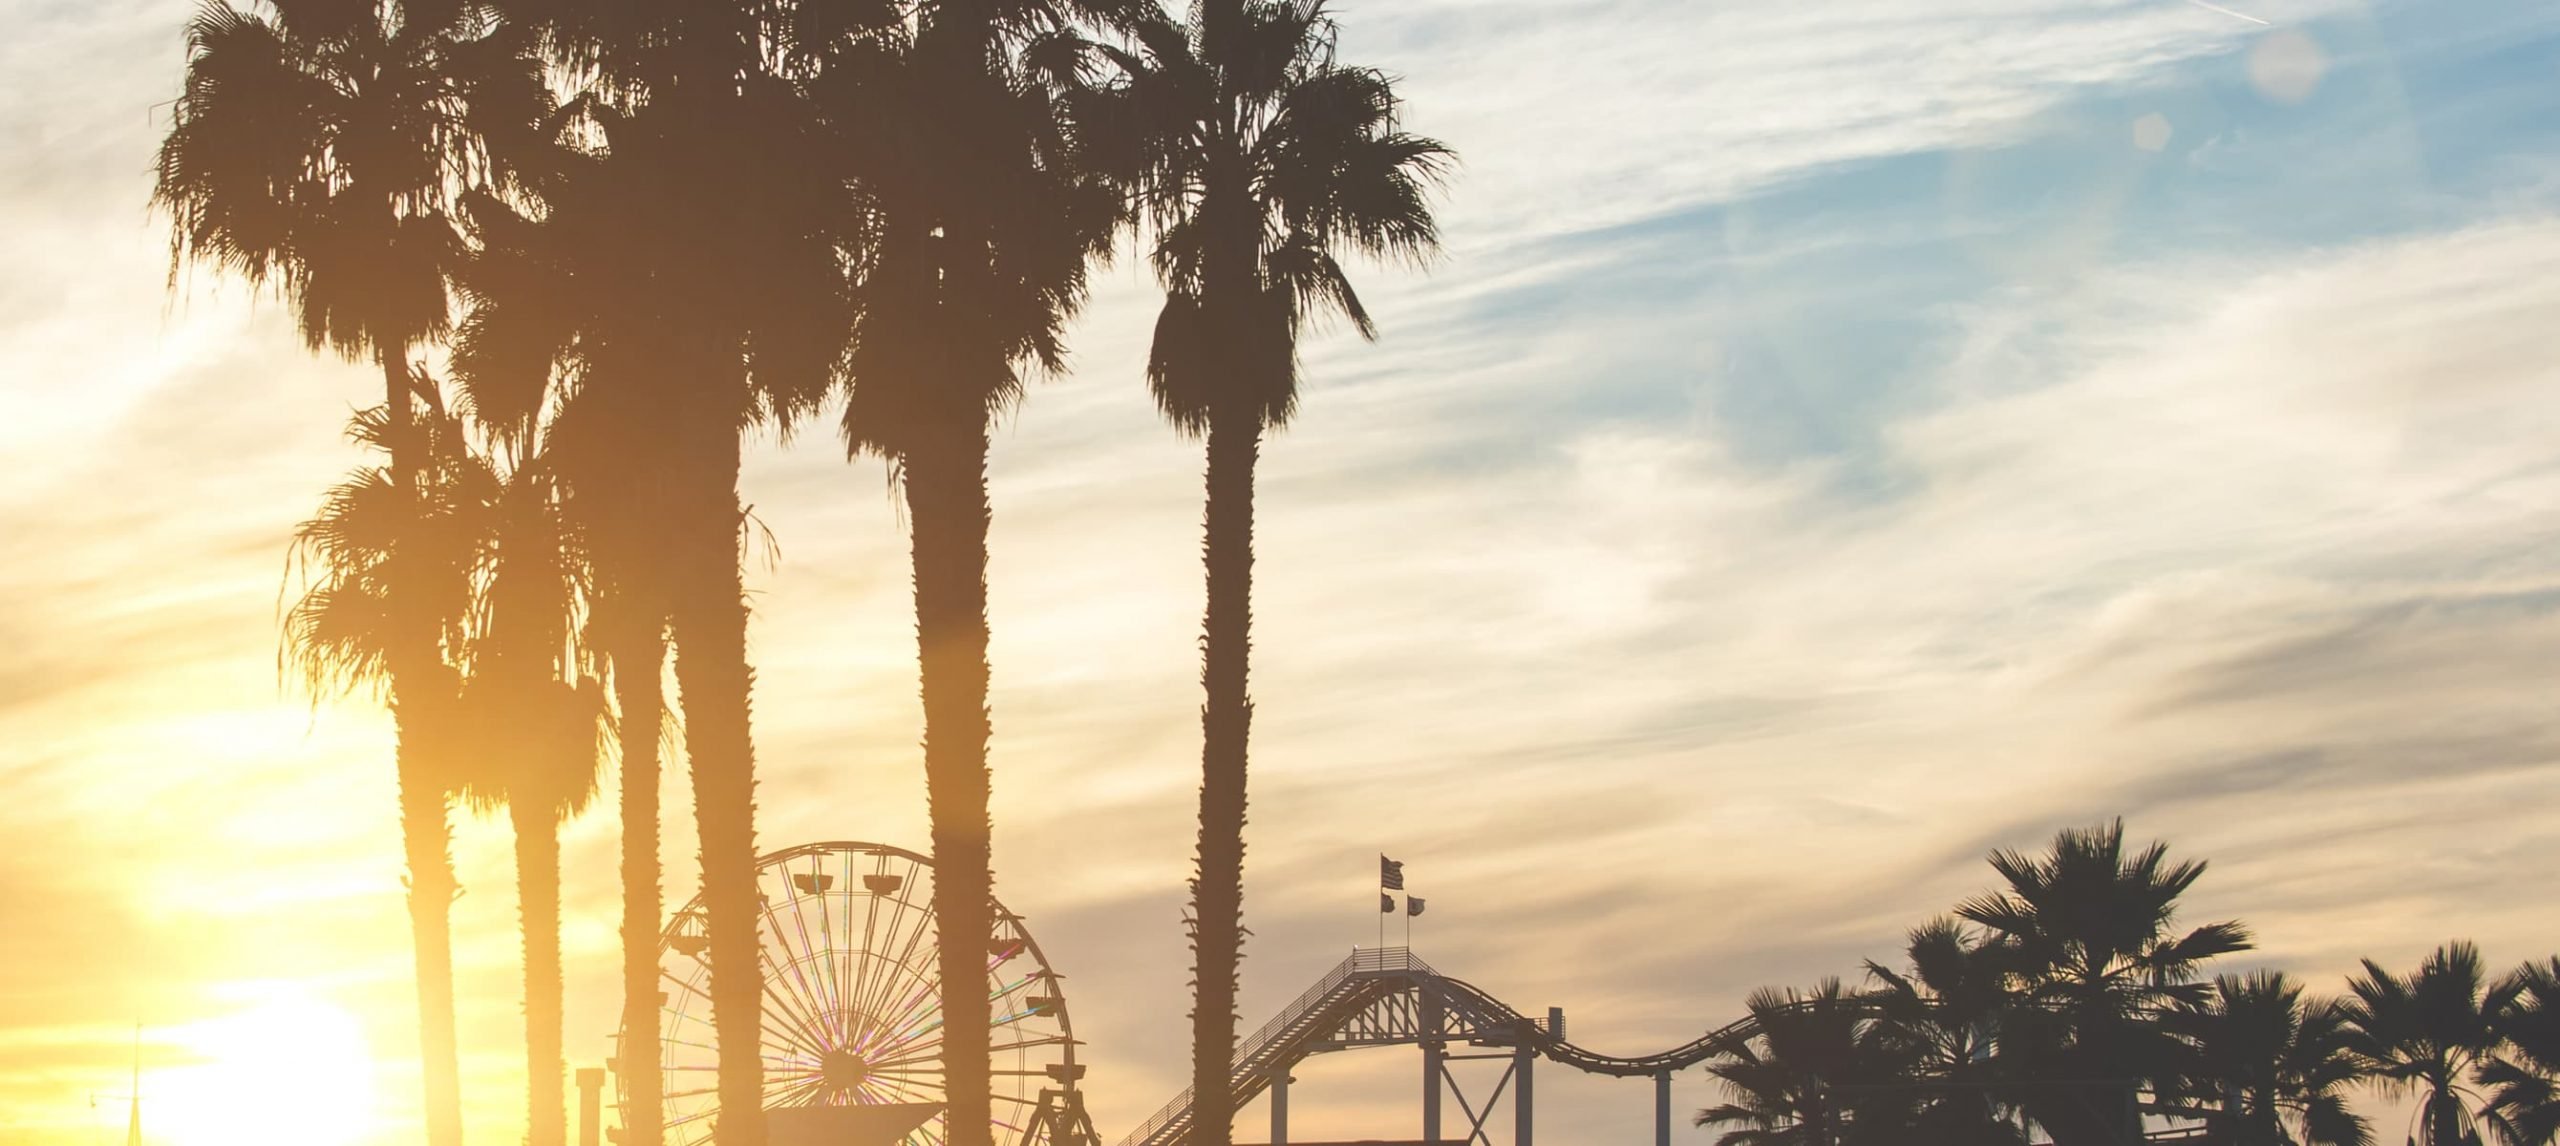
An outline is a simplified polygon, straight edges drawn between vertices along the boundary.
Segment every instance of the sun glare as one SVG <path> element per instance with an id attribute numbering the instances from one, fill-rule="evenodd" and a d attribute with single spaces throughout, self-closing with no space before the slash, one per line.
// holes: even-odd
<path id="1" fill-rule="evenodd" d="M 297 989 L 262 990 L 257 1003 L 243 1011 L 182 1027 L 173 1034 L 200 1061 L 145 1074 L 145 1141 L 155 1146 L 349 1146 L 368 1137 L 376 1114 L 375 1068 L 359 1022 L 345 1009 Z"/>

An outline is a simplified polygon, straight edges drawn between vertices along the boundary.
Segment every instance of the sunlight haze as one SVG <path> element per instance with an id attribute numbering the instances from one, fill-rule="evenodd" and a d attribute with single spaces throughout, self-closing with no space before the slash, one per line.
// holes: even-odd
<path id="1" fill-rule="evenodd" d="M 2181 903 L 2181 924 L 2245 919 L 2258 944 L 2214 969 L 2282 968 L 2332 997 L 2364 957 L 2403 970 L 2448 939 L 2476 939 L 2498 972 L 2560 949 L 2550 883 L 2560 837 L 2560 7 L 2528 0 L 1704 0 L 1339 0 L 1343 56 L 1397 76 L 1406 125 L 1457 150 L 1428 267 L 1355 266 L 1379 341 L 1335 323 L 1306 343 L 1299 413 L 1263 442 L 1255 505 L 1254 748 L 1240 1029 L 1248 1032 L 1378 931 L 1377 856 L 1405 863 L 1413 952 L 1535 1016 L 1562 1007 L 1581 1046 L 1651 1053 L 1742 1017 L 1745 995 L 1899 962 L 1907 931 L 1995 884 L 1985 854 L 2109 820 L 2212 866 Z M 0 0 L 0 830 L 0 1143 L 67 1146 L 121 1141 L 136 1043 L 149 1146 L 384 1146 L 419 1142 L 420 1046 L 389 717 L 375 696 L 315 700 L 279 666 L 286 547 L 331 481 L 373 459 L 345 437 L 348 416 L 383 401 L 379 369 L 304 350 L 290 306 L 203 266 L 170 274 L 169 218 L 150 206 L 154 157 L 180 89 L 191 0 Z M 993 430 L 988 590 L 994 886 L 1064 978 L 1095 1128 L 1111 1143 L 1189 1083 L 1190 954 L 1184 928 L 1201 774 L 1202 446 L 1167 427 L 1143 377 L 1162 292 L 1125 234 L 1049 377 Z M 834 400 L 791 434 L 755 430 L 743 461 L 758 850 L 853 839 L 929 851 L 908 509 L 877 456 L 846 462 Z M 526 1135 L 522 938 L 507 817 L 456 811 L 453 928 L 464 1109 L 474 1146 L 509 1146 Z M 604 1067 L 621 1011 L 619 838 L 612 774 L 561 837 L 567 1065 Z M 1308 1059 L 1290 1098 L 1298 1141 L 1415 1136 L 1414 1055 L 1380 1049 Z M 1651 1142 L 1651 1084 L 1545 1068 L 1538 1129 L 1549 1146 Z M 696 892 L 698 842 L 681 746 L 669 742 L 660 853 L 670 912 Z M 1713 1142 L 1687 1115 L 1724 1099 L 1695 1069 L 1673 1079 L 1674 1141 Z M 2410 1135 L 2406 1103 L 2356 1089 L 2383 1146 Z M 1238 1114 L 1239 1141 L 1264 1140 L 1259 1102 Z"/>

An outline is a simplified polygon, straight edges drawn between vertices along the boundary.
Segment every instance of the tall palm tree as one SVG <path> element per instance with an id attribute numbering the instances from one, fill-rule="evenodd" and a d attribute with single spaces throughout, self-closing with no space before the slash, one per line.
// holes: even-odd
<path id="1" fill-rule="evenodd" d="M 2513 1146 L 2546 1146 L 2560 1135 L 2560 957 L 2541 964 L 2527 964 L 2510 977 L 2505 1008 L 2494 1019 L 2505 1046 L 2477 1070 L 2477 1081 L 2492 1090 L 2487 1114 L 2503 1140 Z"/>
<path id="2" fill-rule="evenodd" d="M 2156 842 L 2129 854 L 2120 820 L 2099 827 L 2061 831 L 2043 858 L 2003 849 L 1989 858 L 2007 886 L 1959 904 L 1957 916 L 1992 929 L 2006 950 L 2024 997 L 2003 1028 L 2000 1054 L 2021 1084 L 2020 1101 L 2060 1146 L 2107 1146 L 2140 1136 L 2136 1091 L 2168 1070 L 2176 1048 L 2155 1020 L 2174 1004 L 2203 997 L 2207 988 L 2194 980 L 2203 961 L 2252 946 L 2246 927 L 2221 921 L 2182 932 L 2176 928 L 2177 899 L 2207 870 L 2204 861 L 2169 862 L 2165 845 Z"/>
<path id="3" fill-rule="evenodd" d="M 1193 1074 L 1196 1143 L 1226 1143 L 1232 1114 L 1226 1079 L 1234 1047 L 1242 939 L 1243 862 L 1251 701 L 1249 691 L 1254 474 L 1264 433 L 1285 426 L 1298 401 L 1298 339 L 1313 322 L 1337 313 L 1368 339 L 1377 332 L 1339 259 L 1352 254 L 1419 262 L 1437 249 L 1437 231 L 1426 194 L 1453 158 L 1444 144 L 1399 130 L 1400 103 L 1386 74 L 1336 60 L 1337 29 L 1324 0 L 1199 0 L 1181 23 L 1153 15 L 1136 27 L 1137 50 L 1113 52 L 1128 80 L 1111 120 L 1133 139 L 1122 154 L 1157 234 L 1152 259 L 1168 295 L 1155 330 L 1147 377 L 1161 411 L 1184 435 L 1206 438 L 1203 655 L 1203 740 L 1199 835 L 1189 923 L 1194 951 Z"/>
<path id="4" fill-rule="evenodd" d="M 2007 947 L 1982 934 L 1970 933 L 1955 919 L 1941 917 L 1908 933 L 1906 973 L 1870 961 L 1867 973 L 1882 986 L 1868 998 L 1878 1013 L 1881 1039 L 1899 1047 L 1917 1087 L 1910 1140 L 1935 1146 L 2023 1146 L 2024 1135 L 1998 1099 L 1999 1065 L 1994 1056 L 2004 1019 L 2013 1008 Z"/>
<path id="5" fill-rule="evenodd" d="M 2367 1120 L 2348 1109 L 2344 1089 L 2361 1075 L 2359 1065 L 2347 1048 L 2342 1012 L 2331 1003 L 2304 998 L 2304 988 L 2281 972 L 2261 970 L 2244 976 L 2217 975 L 2206 998 L 2183 1002 L 2163 1017 L 2164 1026 L 2187 1046 L 2175 1087 L 2181 1098 L 2206 1110 L 2205 1123 L 2215 1141 L 2233 1146 L 2369 1146 L 2373 1138 Z"/>
<path id="6" fill-rule="evenodd" d="M 2512 1006 L 2522 988 L 2516 980 L 2490 981 L 2477 947 L 2465 940 L 2438 947 L 2410 976 L 2394 975 L 2368 958 L 2349 983 L 2351 994 L 2341 1005 L 2348 1046 L 2375 1084 L 2395 1096 L 2416 1092 L 2421 1098 L 2415 1142 L 2420 1146 L 2478 1146 L 2480 1138 L 2473 1112 L 2479 1096 L 2470 1086 L 2472 1073 L 2490 1062 L 2501 1044 L 2500 1016 Z"/>
<path id="7" fill-rule="evenodd" d="M 504 173 L 488 162 L 487 140 L 515 135 L 541 116 L 548 97 L 518 38 L 493 30 L 477 7 L 450 3 L 353 4 L 282 0 L 264 9 L 211 0 L 188 22 L 186 81 L 158 156 L 154 202 L 173 216 L 172 281 L 186 264 L 210 265 L 286 295 L 308 346 L 375 361 L 383 378 L 386 407 L 376 435 L 390 456 L 381 487 L 395 508 L 414 499 L 422 448 L 412 424 L 410 349 L 443 333 L 448 322 L 445 280 L 461 247 L 445 212 L 458 185 Z M 425 1116 L 430 1146 L 458 1146 L 462 1134 L 449 927 L 454 886 L 449 851 L 450 785 L 424 747 L 450 698 L 432 605 L 410 600 L 408 560 L 394 551 L 379 571 L 384 630 L 378 663 L 399 736 L 399 800 L 418 985 Z"/>
<path id="8" fill-rule="evenodd" d="M 1722 1039 L 1707 1067 L 1724 1088 L 1729 1101 L 1696 1113 L 1694 1125 L 1733 1127 L 1718 1137 L 1716 1146 L 1861 1146 L 1901 1141 L 1912 1094 L 1896 1084 L 1910 1067 L 1902 1046 L 1887 1038 L 1874 1009 L 1830 979 L 1809 993 L 1763 988 L 1748 999 L 1749 1024 Z"/>
<path id="9" fill-rule="evenodd" d="M 1085 47 L 1076 29 L 1117 18 L 1122 0 L 921 0 L 910 6 L 878 5 L 874 19 L 804 30 L 808 89 L 836 132 L 836 152 L 866 194 L 860 217 L 868 234 L 857 288 L 863 329 L 849 360 L 851 385 L 842 427 L 848 450 L 889 458 L 905 497 L 911 540 L 937 920 L 947 1132 L 952 1146 L 986 1146 L 992 1125 L 984 938 L 993 933 L 988 698 L 987 541 L 991 520 L 987 475 L 990 423 L 1021 399 L 1026 377 L 1063 367 L 1063 325 L 1084 297 L 1087 262 L 1106 252 L 1123 207 L 1115 190 L 1084 172 L 1064 98 L 1078 80 Z"/>

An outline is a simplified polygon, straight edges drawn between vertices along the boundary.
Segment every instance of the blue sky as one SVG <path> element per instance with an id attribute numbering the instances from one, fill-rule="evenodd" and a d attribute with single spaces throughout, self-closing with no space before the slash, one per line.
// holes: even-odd
<path id="1" fill-rule="evenodd" d="M 1344 54 L 1403 76 L 1412 124 L 1461 150 L 1436 265 L 1364 275 L 1383 340 L 1318 339 L 1302 417 L 1264 452 L 1247 1026 L 1371 935 L 1371 855 L 1395 853 L 1432 906 L 1414 936 L 1426 958 L 1524 1007 L 1566 1006 L 1578 1041 L 1606 1050 L 1656 1050 L 1734 1017 L 1747 990 L 1848 974 L 1987 880 L 1982 854 L 2114 815 L 2213 863 L 2190 917 L 2251 921 L 2263 948 L 2230 966 L 2281 965 L 2332 990 L 2360 955 L 2401 967 L 2444 938 L 2477 937 L 2500 964 L 2549 954 L 2560 726 L 2549 669 L 2560 650 L 2560 11 L 2535 3 L 2291 0 L 2230 4 L 2265 25 L 2181 1 L 1344 0 Z M 279 693 L 272 666 L 276 575 L 287 530 L 354 455 L 336 433 L 367 372 L 302 356 L 276 307 L 206 280 L 164 290 L 165 236 L 145 209 L 149 153 L 176 85 L 183 3 L 0 1 L 0 444 L 0 782 L 0 837 L 49 841 L 0 858 L 0 915 L 37 921 L 1 940 L 0 1127 L 78 1142 L 136 1015 L 183 1095 L 202 1026 L 291 984 L 362 1019 L 382 1142 L 414 1093 L 386 741 L 378 714 Z M 1121 260 L 1076 329 L 1072 373 L 1039 386 L 997 439 L 993 587 L 999 888 L 1067 974 L 1101 1128 L 1115 1136 L 1178 1087 L 1185 995 L 1179 918 L 1196 753 L 1198 449 L 1160 426 L 1137 378 L 1153 302 L 1140 262 Z M 752 574 L 763 841 L 924 838 L 904 545 L 885 475 L 815 435 L 753 451 L 745 491 L 779 546 Z M 492 1141 L 515 1135 L 514 917 L 502 830 L 473 824 L 461 839 L 470 1085 Z M 592 815 L 571 831 L 572 1056 L 600 1060 L 613 1006 L 614 824 Z M 1292 1111 L 1301 1133 L 1384 1136 L 1412 1129 L 1411 1061 L 1343 1055 L 1302 1069 Z M 1648 1128 L 1643 1086 L 1545 1074 L 1546 1142 L 1625 1142 Z M 671 820 L 669 881 L 685 888 L 690 834 Z M 1680 1080 L 1681 1109 L 1714 1100 L 1701 1078 Z"/>

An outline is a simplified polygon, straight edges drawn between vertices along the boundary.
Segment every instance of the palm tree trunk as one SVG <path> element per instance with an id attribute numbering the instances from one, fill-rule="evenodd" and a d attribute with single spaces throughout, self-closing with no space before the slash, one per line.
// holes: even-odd
<path id="1" fill-rule="evenodd" d="M 566 1146 L 563 1033 L 564 1016 L 559 896 L 560 864 L 556 817 L 548 799 L 511 798 L 508 809 L 514 838 L 523 944 L 528 1084 L 528 1146 Z"/>
<path id="2" fill-rule="evenodd" d="M 1232 412 L 1214 409 L 1208 437 L 1204 553 L 1207 593 L 1203 633 L 1203 748 L 1198 840 L 1191 923 L 1194 956 L 1192 1146 L 1224 1146 L 1231 1141 L 1233 1108 L 1229 1077 L 1235 1045 L 1243 927 L 1241 915 L 1249 730 L 1253 708 L 1248 689 L 1250 643 L 1254 472 L 1258 457 L 1259 423 L 1254 411 Z"/>
<path id="3" fill-rule="evenodd" d="M 931 432 L 904 458 L 906 491 L 912 527 L 912 558 L 925 724 L 924 750 L 934 867 L 933 906 L 937 921 L 943 1016 L 942 1052 L 947 1098 L 946 1141 L 950 1146 L 989 1146 L 992 1140 L 989 1059 L 988 943 L 993 933 L 987 748 L 991 730 L 988 705 L 987 541 L 991 518 L 986 482 L 988 436 L 983 426 Z"/>
<path id="4" fill-rule="evenodd" d="M 624 990 L 620 1073 L 625 1099 L 622 1146 L 659 1146 L 663 1132 L 658 943 L 663 905 L 658 867 L 660 759 L 659 742 L 664 711 L 661 678 L 665 646 L 663 618 L 652 603 L 645 618 L 618 629 L 610 656 L 620 720 Z M 633 1056 L 634 1047 L 646 1055 L 645 1060 Z"/>
<path id="5" fill-rule="evenodd" d="M 427 747 L 448 710 L 436 695 L 439 678 L 431 671 L 439 666 L 432 633 L 406 616 L 397 626 L 389 661 L 400 809 L 417 982 L 425 1124 L 429 1146 L 462 1146 L 462 1128 L 449 910 L 457 892 L 450 852 L 449 791 L 442 764 Z M 393 485 L 405 502 L 414 492 L 418 446 L 410 415 L 410 388 L 403 350 L 384 346 L 376 356 L 385 380 L 387 446 Z M 395 565 L 391 591 L 397 606 L 407 598 Z"/>
<path id="6" fill-rule="evenodd" d="M 417 711 L 428 706 L 396 699 L 398 686 L 395 682 L 394 712 L 397 735 L 399 806 L 408 877 L 408 894 L 417 984 L 427 1139 L 429 1146 L 458 1146 L 462 1143 L 458 1059 L 449 912 L 457 892 L 450 855 L 447 791 L 420 745 L 427 739 L 421 730 L 430 722 Z"/>
<path id="7" fill-rule="evenodd" d="M 699 828 L 702 893 L 706 908 L 713 1022 L 718 1051 L 718 1111 L 714 1134 L 718 1146 L 763 1146 L 761 991 L 750 718 L 752 672 L 745 658 L 746 610 L 739 564 L 741 516 L 736 490 L 740 453 L 734 418 L 698 419 L 686 429 L 702 438 L 693 451 L 705 465 L 684 511 L 683 534 L 671 559 L 682 566 L 672 612 L 677 678 Z"/>

